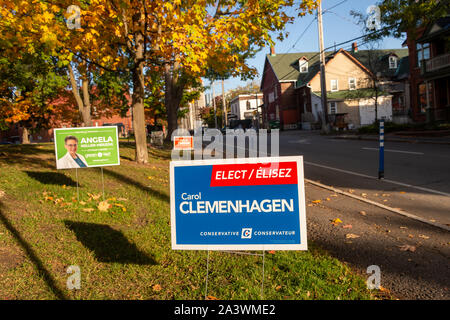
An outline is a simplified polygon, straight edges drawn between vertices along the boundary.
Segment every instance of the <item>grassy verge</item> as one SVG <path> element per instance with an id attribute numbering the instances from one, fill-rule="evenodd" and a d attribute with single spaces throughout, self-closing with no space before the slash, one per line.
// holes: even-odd
<path id="1" fill-rule="evenodd" d="M 172 251 L 170 246 L 169 181 L 169 151 L 149 149 L 150 164 L 144 166 L 133 163 L 134 151 L 132 144 L 121 142 L 121 166 L 104 168 L 105 194 L 103 198 L 101 168 L 78 169 L 79 197 L 75 170 L 55 170 L 53 144 L 18 146 L 0 146 L 0 299 L 204 299 L 207 255 L 205 251 Z M 265 262 L 264 299 L 372 299 L 376 298 L 366 288 L 364 279 L 354 274 L 348 267 L 312 244 L 307 252 L 266 252 Z M 220 299 L 260 299 L 262 257 L 211 251 L 209 268 L 208 295 Z M 78 265 L 81 271 L 81 290 L 68 290 L 65 283 L 70 275 L 65 272 L 70 265 Z"/>

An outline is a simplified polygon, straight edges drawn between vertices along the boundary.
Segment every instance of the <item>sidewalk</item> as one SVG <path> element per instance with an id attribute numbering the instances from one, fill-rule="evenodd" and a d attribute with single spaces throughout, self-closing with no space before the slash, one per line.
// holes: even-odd
<path id="1" fill-rule="evenodd" d="M 391 133 L 385 134 L 385 141 L 396 142 L 416 143 L 435 144 L 439 144 L 450 145 L 450 136 L 435 137 L 423 136 L 417 136 L 412 134 L 407 136 L 405 131 L 400 134 Z M 363 140 L 376 141 L 380 140 L 378 135 L 362 134 L 339 134 L 341 135 L 331 136 L 329 138 L 338 139 Z"/>
<path id="2" fill-rule="evenodd" d="M 340 260 L 346 262 L 366 279 L 371 275 L 366 273 L 368 267 L 372 265 L 380 266 L 381 273 L 381 286 L 387 289 L 396 297 L 400 299 L 450 299 L 450 281 L 448 277 L 449 271 L 450 237 L 448 232 L 443 230 L 374 206 L 346 196 L 334 193 L 325 189 L 306 183 L 306 208 L 308 231 L 308 238 Z"/>

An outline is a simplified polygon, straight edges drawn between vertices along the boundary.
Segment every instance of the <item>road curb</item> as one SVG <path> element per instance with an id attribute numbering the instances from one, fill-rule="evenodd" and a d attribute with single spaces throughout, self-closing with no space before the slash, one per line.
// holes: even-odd
<path id="1" fill-rule="evenodd" d="M 432 141 L 414 140 L 396 139 L 392 139 L 388 137 L 385 136 L 385 142 L 397 142 L 414 143 L 429 144 L 450 145 L 450 142 L 440 141 Z M 360 136 L 356 136 L 354 137 L 332 137 L 332 139 L 353 140 L 376 141 L 378 141 L 378 138 L 365 138 Z"/>
<path id="2" fill-rule="evenodd" d="M 315 181 L 304 178 L 305 182 L 309 183 L 316 186 L 347 196 L 361 201 L 381 208 L 398 214 L 407 217 L 438 228 L 448 231 L 450 231 L 450 227 L 437 223 L 432 222 L 425 219 L 412 214 L 405 211 L 390 207 L 368 199 L 334 188 L 330 186 L 325 185 Z"/>

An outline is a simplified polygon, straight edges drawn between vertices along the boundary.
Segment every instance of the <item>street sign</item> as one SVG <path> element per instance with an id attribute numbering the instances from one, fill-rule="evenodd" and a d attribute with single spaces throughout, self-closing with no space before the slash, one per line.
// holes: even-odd
<path id="1" fill-rule="evenodd" d="M 191 136 L 175 136 L 174 139 L 174 150 L 192 150 L 194 149 L 193 142 L 193 137 Z"/>
<path id="2" fill-rule="evenodd" d="M 295 157 L 251 158 L 186 161 L 171 161 L 170 166 L 170 189 L 172 249 L 205 250 L 307 250 L 303 157 Z"/>
<path id="3" fill-rule="evenodd" d="M 56 161 L 57 169 L 96 167 L 120 165 L 118 131 L 116 126 L 107 126 L 103 127 L 87 127 L 54 129 L 54 137 Z"/>

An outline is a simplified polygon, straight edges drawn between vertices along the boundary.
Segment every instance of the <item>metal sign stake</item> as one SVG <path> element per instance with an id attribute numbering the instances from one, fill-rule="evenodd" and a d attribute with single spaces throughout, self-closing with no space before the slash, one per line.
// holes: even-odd
<path id="1" fill-rule="evenodd" d="M 75 168 L 76 170 L 76 178 L 77 194 L 77 200 L 79 203 L 79 188 L 78 177 L 78 173 L 77 168 Z"/>
<path id="2" fill-rule="evenodd" d="M 207 300 L 207 295 L 208 283 L 209 267 L 209 260 L 210 252 L 208 249 L 207 258 L 207 270 L 206 279 L 205 296 L 205 300 Z"/>
<path id="3" fill-rule="evenodd" d="M 102 184 L 102 189 L 103 201 L 105 201 L 105 197 L 104 184 L 104 180 L 103 167 L 101 167 Z"/>

